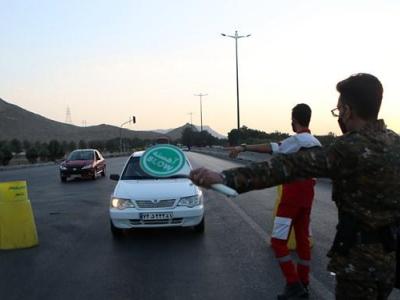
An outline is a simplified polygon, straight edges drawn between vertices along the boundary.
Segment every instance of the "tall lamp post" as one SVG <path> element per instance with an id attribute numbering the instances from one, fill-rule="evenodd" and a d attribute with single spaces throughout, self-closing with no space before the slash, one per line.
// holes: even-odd
<path id="1" fill-rule="evenodd" d="M 131 116 L 133 117 L 129 119 L 129 120 L 125 122 L 120 125 L 120 150 L 121 154 L 123 152 L 122 149 L 123 151 L 122 142 L 122 127 L 127 124 L 132 122 L 134 125 L 136 122 L 136 118 L 135 116 Z"/>
<path id="2" fill-rule="evenodd" d="M 237 106 L 237 128 L 239 131 L 240 127 L 240 118 L 239 99 L 239 88 L 238 69 L 238 39 L 243 38 L 249 37 L 252 35 L 251 34 L 239 36 L 237 31 L 235 31 L 235 35 L 227 35 L 223 33 L 221 33 L 222 36 L 227 37 L 234 38 L 235 40 L 236 61 L 236 78 Z"/>
<path id="3" fill-rule="evenodd" d="M 198 94 L 194 94 L 194 96 L 196 96 L 200 97 L 200 117 L 201 121 L 200 119 L 201 123 L 201 133 L 203 130 L 202 113 L 202 98 L 203 96 L 207 96 L 209 94 L 204 94 L 200 93 Z"/>
<path id="4" fill-rule="evenodd" d="M 190 124 L 192 128 L 193 125 L 192 119 L 193 113 L 193 112 L 189 112 L 188 115 L 190 115 Z"/>

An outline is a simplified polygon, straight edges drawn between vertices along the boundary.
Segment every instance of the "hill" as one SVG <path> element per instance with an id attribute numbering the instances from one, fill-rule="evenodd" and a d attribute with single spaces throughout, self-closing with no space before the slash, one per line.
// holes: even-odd
<path id="1" fill-rule="evenodd" d="M 0 98 L 0 140 L 9 140 L 15 138 L 20 140 L 37 141 L 48 141 L 52 139 L 61 140 L 73 141 L 86 140 L 105 140 L 119 137 L 120 133 L 120 128 L 115 126 L 103 124 L 94 126 L 82 127 L 68 124 L 52 120 L 26 110 L 16 105 L 11 104 Z M 122 129 L 122 133 L 123 137 L 131 138 L 150 139 L 154 139 L 160 136 L 160 133 L 149 131 L 134 131 L 126 129 Z"/>
<path id="2" fill-rule="evenodd" d="M 166 133 L 172 140 L 175 140 L 181 138 L 182 134 L 182 133 L 186 127 L 190 127 L 191 125 L 188 123 L 186 123 L 186 124 L 180 127 L 170 130 Z"/>
<path id="3" fill-rule="evenodd" d="M 64 123 L 52 120 L 24 109 L 16 105 L 7 102 L 0 98 L 0 140 L 10 140 L 15 138 L 21 140 L 48 142 L 53 139 L 61 141 L 65 140 L 78 142 L 80 140 L 92 141 L 95 140 L 106 140 L 120 137 L 120 127 L 104 124 L 94 126 L 82 127 Z M 181 138 L 182 133 L 185 128 L 192 125 L 187 123 L 184 125 L 174 129 L 151 131 L 137 131 L 126 129 L 122 129 L 122 135 L 124 138 L 155 139 L 161 136 L 168 136 L 171 140 L 175 140 Z M 215 131 L 208 126 L 203 126 L 203 129 L 218 138 L 226 138 Z M 195 126 L 198 130 L 200 126 Z"/>
<path id="4" fill-rule="evenodd" d="M 164 130 L 166 129 L 160 129 L 154 130 L 152 131 L 158 132 L 162 134 L 166 134 L 169 136 L 177 138 L 178 137 L 180 138 L 182 133 L 185 128 L 191 126 L 188 122 L 186 124 L 180 127 L 174 129 L 170 129 Z M 227 139 L 227 136 L 225 136 L 217 132 L 210 127 L 206 125 L 203 126 L 203 131 L 207 131 L 213 136 L 220 139 Z M 194 130 L 200 131 L 201 126 L 197 125 L 192 125 Z"/>

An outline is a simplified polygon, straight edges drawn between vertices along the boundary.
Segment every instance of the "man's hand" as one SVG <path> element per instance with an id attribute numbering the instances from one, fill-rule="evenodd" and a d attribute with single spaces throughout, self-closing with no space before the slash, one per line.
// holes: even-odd
<path id="1" fill-rule="evenodd" d="M 242 152 L 244 150 L 242 146 L 237 146 L 233 147 L 226 147 L 225 149 L 231 152 L 229 152 L 229 157 L 232 158 L 236 158 L 240 152 Z"/>
<path id="2" fill-rule="evenodd" d="M 199 168 L 192 171 L 191 172 L 189 176 L 193 183 L 197 185 L 202 187 L 209 188 L 214 184 L 223 183 L 223 178 L 221 174 L 210 170 L 205 168 Z"/>

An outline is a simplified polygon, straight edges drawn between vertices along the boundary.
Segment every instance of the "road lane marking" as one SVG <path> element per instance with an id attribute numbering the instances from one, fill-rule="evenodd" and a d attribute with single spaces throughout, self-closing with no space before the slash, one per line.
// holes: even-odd
<path id="1" fill-rule="evenodd" d="M 242 209 L 233 200 L 226 197 L 223 197 L 230 207 L 250 226 L 258 235 L 264 242 L 265 240 L 270 247 L 270 242 L 271 236 L 260 226 Z M 313 292 L 318 298 L 316 299 L 324 299 L 328 300 L 335 299 L 335 297 L 333 293 L 329 291 L 327 287 L 320 281 L 311 274 L 310 273 L 311 284 L 310 288 Z"/>

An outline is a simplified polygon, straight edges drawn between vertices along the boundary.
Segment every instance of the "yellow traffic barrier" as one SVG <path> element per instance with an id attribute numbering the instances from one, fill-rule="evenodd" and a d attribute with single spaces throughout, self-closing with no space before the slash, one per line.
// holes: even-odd
<path id="1" fill-rule="evenodd" d="M 280 186 L 277 186 L 277 198 L 275 202 L 273 214 L 273 219 L 274 221 L 277 211 L 278 207 L 280 203 L 282 197 L 282 193 L 283 189 L 282 185 L 278 185 Z M 291 230 L 290 233 L 288 241 L 288 248 L 291 250 L 295 250 L 296 248 L 296 241 L 295 234 L 294 230 Z M 309 236 L 310 243 L 310 247 L 314 246 L 313 245 L 313 241 L 311 235 L 311 227 L 310 229 L 310 238 Z"/>
<path id="2" fill-rule="evenodd" d="M 27 187 L 26 181 L 15 181 L 13 182 L 0 182 L 0 249 L 4 250 L 9 249 L 27 248 L 38 245 L 38 238 L 33 214 L 30 202 L 28 198 Z"/>

